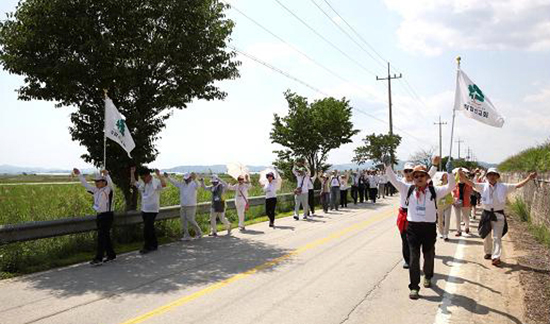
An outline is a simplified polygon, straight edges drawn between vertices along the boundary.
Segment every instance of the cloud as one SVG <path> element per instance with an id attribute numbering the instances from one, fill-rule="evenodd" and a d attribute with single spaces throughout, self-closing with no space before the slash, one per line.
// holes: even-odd
<path id="1" fill-rule="evenodd" d="M 550 3 L 546 0 L 504 0 L 500 1 L 478 0 L 385 0 L 386 6 L 403 17 L 403 21 L 398 29 L 397 34 L 401 47 L 412 52 L 416 52 L 431 56 L 438 55 L 449 49 L 505 50 L 510 49 L 533 51 L 550 51 L 550 23 L 548 16 L 550 9 Z"/>
<path id="2" fill-rule="evenodd" d="M 532 94 L 525 96 L 524 101 L 526 103 L 545 103 L 550 104 L 550 85 L 545 88 L 541 89 L 538 93 Z"/>

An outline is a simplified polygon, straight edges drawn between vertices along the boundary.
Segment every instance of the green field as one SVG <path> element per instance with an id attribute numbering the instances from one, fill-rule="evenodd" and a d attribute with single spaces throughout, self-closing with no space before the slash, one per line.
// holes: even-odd
<path id="1" fill-rule="evenodd" d="M 16 223 L 93 215 L 95 211 L 91 208 L 92 196 L 79 184 L 47 184 L 43 185 L 24 185 L 10 186 L 0 185 L 0 224 L 12 224 Z M 95 247 L 95 233 L 85 233 L 28 242 L 17 243 L 0 246 L 0 278 L 4 278 L 84 261 L 92 258 Z M 139 249 L 142 238 L 141 225 L 113 229 L 113 235 L 117 252 Z M 181 236 L 179 220 L 170 220 L 157 223 L 157 231 L 161 242 L 173 241 Z M 179 190 L 169 183 L 167 188 L 161 193 L 161 206 L 179 205 Z M 265 220 L 264 206 L 257 206 L 250 209 L 247 213 L 247 220 L 251 223 Z M 258 175 L 252 175 L 253 188 L 249 192 L 251 196 L 261 196 L 263 192 L 258 182 Z M 124 210 L 123 194 L 116 188 L 115 199 L 115 210 L 120 211 Z M 202 229 L 208 234 L 209 228 L 209 215 L 199 214 L 197 219 Z M 202 202 L 210 200 L 210 194 L 200 188 L 197 201 Z M 290 211 L 292 207 L 291 203 L 278 205 L 278 213 L 284 213 Z M 294 183 L 285 182 L 280 193 L 288 193 L 294 189 Z M 235 210 L 229 210 L 226 215 L 234 225 L 237 221 L 237 216 Z M 41 182 L 57 182 L 47 177 L 42 177 Z M 229 191 L 226 195 L 226 199 L 234 198 L 234 192 Z M 9 183 L 17 183 L 17 177 L 12 178 Z M 227 176 L 222 176 L 224 180 L 234 182 Z M 65 176 L 64 182 L 70 180 Z M 30 176 L 23 176 L 26 180 Z"/>
<path id="2" fill-rule="evenodd" d="M 541 172 L 546 172 L 550 171 L 550 140 L 544 144 L 530 148 L 508 158 L 503 162 L 499 166 L 500 171 L 507 172 L 514 172 L 519 171 L 530 172 L 534 171 Z"/>

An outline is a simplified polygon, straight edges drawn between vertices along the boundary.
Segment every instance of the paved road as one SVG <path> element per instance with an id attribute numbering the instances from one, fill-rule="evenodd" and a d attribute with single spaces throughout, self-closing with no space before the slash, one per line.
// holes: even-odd
<path id="1" fill-rule="evenodd" d="M 358 207 L 326 215 L 322 213 L 309 221 L 295 221 L 289 217 L 277 221 L 278 228 L 272 230 L 264 223 L 251 226 L 246 233 L 236 233 L 231 237 L 206 238 L 188 243 L 180 242 L 161 247 L 158 252 L 144 256 L 133 253 L 122 256 L 114 263 L 95 268 L 80 265 L 0 282 L 0 323 L 220 323 L 331 323 L 451 323 L 454 316 L 464 319 L 464 323 L 472 323 L 470 314 L 476 314 L 482 305 L 463 298 L 454 302 L 466 306 L 452 308 L 449 297 L 458 296 L 456 284 L 473 281 L 456 277 L 460 262 L 453 263 L 454 257 L 462 257 L 466 245 L 457 240 L 454 244 L 437 244 L 436 288 L 420 291 L 424 298 L 418 301 L 408 300 L 408 272 L 402 269 L 399 238 L 395 225 L 396 198 L 383 200 L 375 206 L 363 204 Z M 518 323 L 515 317 L 493 312 L 505 323 Z M 447 284 L 453 295 L 444 294 Z"/>

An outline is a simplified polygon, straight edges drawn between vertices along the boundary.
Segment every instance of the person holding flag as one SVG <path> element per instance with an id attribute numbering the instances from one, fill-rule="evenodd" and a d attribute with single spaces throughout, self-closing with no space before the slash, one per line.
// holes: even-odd
<path id="1" fill-rule="evenodd" d="M 112 206 L 114 192 L 113 187 L 113 183 L 107 170 L 102 170 L 101 173 L 94 176 L 95 187 L 88 184 L 85 178 L 77 168 L 73 168 L 73 173 L 78 176 L 79 180 L 89 193 L 93 194 L 93 208 L 97 213 L 96 219 L 97 231 L 97 244 L 96 257 L 89 263 L 93 266 L 97 266 L 116 259 L 116 254 L 113 248 L 110 234 L 112 225 L 114 220 L 114 216 Z"/>

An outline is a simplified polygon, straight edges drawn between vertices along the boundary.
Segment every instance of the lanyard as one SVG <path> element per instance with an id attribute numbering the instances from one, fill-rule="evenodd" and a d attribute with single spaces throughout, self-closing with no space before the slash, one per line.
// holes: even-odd
<path id="1" fill-rule="evenodd" d="M 427 197 L 426 193 L 423 193 L 424 198 L 423 201 L 423 205 L 420 205 L 420 202 L 418 198 L 417 199 L 417 206 L 422 207 L 425 209 L 426 203 L 426 195 Z"/>

